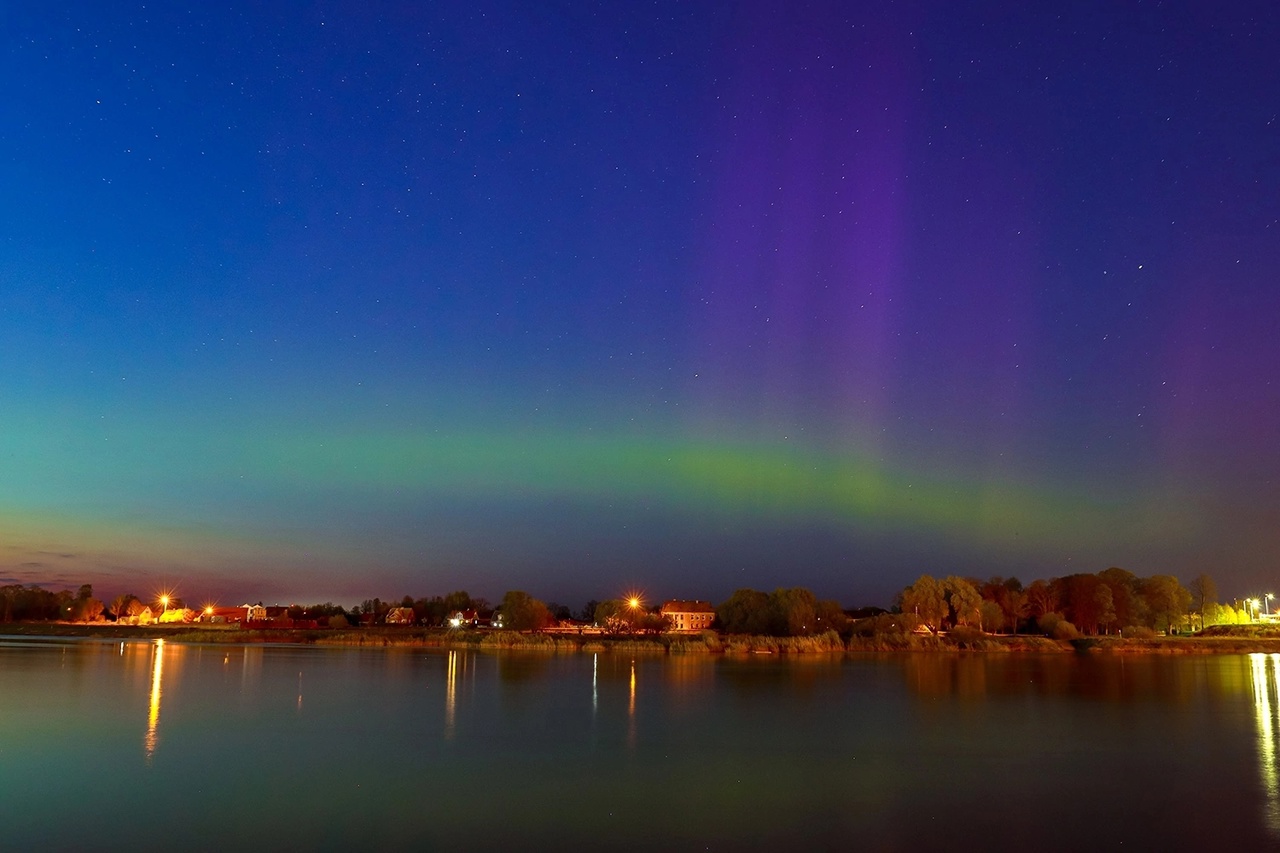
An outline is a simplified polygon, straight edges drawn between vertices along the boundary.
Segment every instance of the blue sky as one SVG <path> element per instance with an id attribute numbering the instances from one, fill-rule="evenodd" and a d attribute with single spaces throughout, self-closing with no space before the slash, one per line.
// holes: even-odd
<path id="1" fill-rule="evenodd" d="M 1280 303 L 1276 18 L 1261 4 L 962 9 L 935 2 L 868 11 L 837 4 L 662 4 L 479 4 L 458 8 L 389 4 L 230 4 L 216 8 L 14 4 L 1 13 L 7 123 L 0 141 L 0 577 L 140 593 L 175 584 L 194 597 L 352 600 L 467 589 L 496 599 L 509 587 L 572 603 L 638 586 L 658 597 L 724 598 L 738 586 L 805 585 L 848 604 L 883 603 L 920 573 L 1044 577 L 1121 565 L 1139 574 L 1213 572 L 1226 595 L 1268 588 L 1277 562 L 1277 315 Z"/>

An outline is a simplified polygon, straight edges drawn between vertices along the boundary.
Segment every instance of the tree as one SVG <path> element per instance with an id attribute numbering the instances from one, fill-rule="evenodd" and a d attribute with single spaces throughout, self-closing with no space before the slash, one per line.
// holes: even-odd
<path id="1" fill-rule="evenodd" d="M 1030 612 L 1038 619 L 1049 613 L 1056 611 L 1059 605 L 1059 596 L 1049 582 L 1042 580 L 1035 580 L 1026 590 Z"/>
<path id="2" fill-rule="evenodd" d="M 545 604 L 522 591 L 515 590 L 505 593 L 501 606 L 505 628 L 520 631 L 539 630 L 551 624 L 552 618 Z"/>
<path id="3" fill-rule="evenodd" d="M 822 600 L 817 603 L 815 619 L 816 624 L 813 633 L 822 633 L 829 630 L 833 630 L 842 635 L 847 635 L 852 622 L 838 602 L 831 600 Z"/>
<path id="4" fill-rule="evenodd" d="M 651 634 L 659 634 L 669 631 L 673 625 L 670 618 L 658 612 L 649 611 L 641 614 L 634 623 L 634 629 L 640 633 Z"/>
<path id="5" fill-rule="evenodd" d="M 1008 591 L 1002 603 L 1007 621 L 1013 634 L 1017 634 L 1020 620 L 1028 616 L 1030 607 L 1027 593 L 1022 589 Z"/>
<path id="6" fill-rule="evenodd" d="M 981 624 L 981 597 L 973 583 L 966 579 L 955 576 L 948 576 L 942 582 L 951 611 L 954 624 L 970 626 Z"/>
<path id="7" fill-rule="evenodd" d="M 123 618 L 130 615 L 129 610 L 130 603 L 138 601 L 137 597 L 131 594 L 122 594 L 113 599 L 106 611 L 118 621 Z"/>
<path id="8" fill-rule="evenodd" d="M 449 613 L 473 609 L 477 609 L 470 595 L 465 591 L 455 591 L 445 596 L 443 600 L 446 612 Z"/>
<path id="9" fill-rule="evenodd" d="M 439 596 L 419 599 L 414 604 L 415 614 L 423 625 L 439 626 L 444 624 L 450 612 L 447 608 L 443 597 Z"/>
<path id="10" fill-rule="evenodd" d="M 1098 624 L 1109 634 L 1109 626 L 1116 622 L 1116 616 L 1111 589 L 1108 585 L 1100 581 L 1094 590 L 1094 594 Z"/>
<path id="11" fill-rule="evenodd" d="M 77 598 L 72 606 L 71 619 L 78 622 L 95 622 L 101 620 L 104 611 L 104 607 L 101 601 L 90 596 L 86 598 Z"/>
<path id="12" fill-rule="evenodd" d="M 778 588 L 769 597 L 769 607 L 772 612 L 770 633 L 780 636 L 799 636 L 811 633 L 816 626 L 817 606 L 817 599 L 811 591 L 805 588 Z"/>
<path id="13" fill-rule="evenodd" d="M 1176 578 L 1166 575 L 1155 575 L 1140 581 L 1139 591 L 1150 615 L 1150 626 L 1158 630 L 1172 631 L 1179 625 L 1191 602 L 1191 595 Z"/>
<path id="14" fill-rule="evenodd" d="M 597 604 L 593 613 L 593 621 L 609 633 L 623 633 L 629 629 L 629 624 L 625 617 L 625 605 L 619 600 L 607 600 Z"/>
<path id="15" fill-rule="evenodd" d="M 981 625 L 982 630 L 988 632 L 998 631 L 1003 625 L 1005 618 L 1005 611 L 998 602 L 990 600 L 983 600 L 980 605 Z"/>
<path id="16" fill-rule="evenodd" d="M 600 604 L 599 601 L 592 599 L 585 604 L 580 614 L 580 619 L 585 622 L 591 622 L 595 621 L 595 613 Z"/>
<path id="17" fill-rule="evenodd" d="M 772 613 L 769 596 L 764 593 L 751 589 L 739 589 L 726 601 L 716 608 L 717 620 L 721 629 L 728 633 L 762 635 L 771 632 Z"/>
<path id="18" fill-rule="evenodd" d="M 379 598 L 364 600 L 359 608 L 362 615 L 372 615 L 375 622 L 380 623 L 384 621 L 387 614 L 390 610 L 392 606 L 390 602 L 384 602 Z"/>
<path id="19" fill-rule="evenodd" d="M 1116 620 L 1120 627 L 1147 625 L 1148 615 L 1144 604 L 1138 593 L 1139 581 L 1136 575 L 1118 567 L 1111 567 L 1099 573 L 1098 577 L 1111 591 Z"/>
<path id="20" fill-rule="evenodd" d="M 902 610 L 904 614 L 912 614 L 935 635 L 944 627 L 944 622 L 950 612 L 945 589 L 942 585 L 930 575 L 922 575 L 916 582 L 902 592 Z"/>
<path id="21" fill-rule="evenodd" d="M 1211 623 L 1205 616 L 1216 617 L 1217 590 L 1215 581 L 1206 573 L 1201 573 L 1192 580 L 1189 586 L 1189 590 L 1195 610 L 1200 614 L 1201 628 Z"/>
<path id="22" fill-rule="evenodd" d="M 1058 591 L 1064 617 L 1086 634 L 1096 634 L 1101 623 L 1100 598 L 1097 591 L 1099 587 L 1106 584 L 1095 574 L 1079 573 L 1056 579 L 1052 584 Z M 1110 602 L 1110 590 L 1107 595 Z"/>

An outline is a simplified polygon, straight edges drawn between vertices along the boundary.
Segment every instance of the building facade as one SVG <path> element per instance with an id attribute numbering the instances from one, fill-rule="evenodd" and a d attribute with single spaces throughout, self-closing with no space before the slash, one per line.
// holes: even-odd
<path id="1" fill-rule="evenodd" d="M 664 603 L 660 610 L 661 614 L 669 619 L 671 623 L 671 630 L 677 632 L 697 632 L 710 629 L 715 618 L 715 609 L 709 602 L 693 600 L 672 600 Z"/>

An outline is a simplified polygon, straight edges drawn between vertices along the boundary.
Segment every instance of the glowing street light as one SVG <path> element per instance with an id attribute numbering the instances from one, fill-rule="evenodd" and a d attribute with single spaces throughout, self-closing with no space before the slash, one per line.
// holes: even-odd
<path id="1" fill-rule="evenodd" d="M 1257 614 L 1257 610 L 1260 605 L 1260 601 L 1256 598 L 1252 598 L 1247 601 L 1247 603 L 1252 609 L 1252 613 L 1251 620 L 1256 620 Z"/>
<path id="2" fill-rule="evenodd" d="M 167 611 L 168 606 L 170 602 L 170 598 L 168 594 L 162 594 L 160 597 L 160 602 L 164 611 Z"/>
<path id="3" fill-rule="evenodd" d="M 1269 616 L 1269 602 L 1275 595 L 1271 593 L 1266 593 L 1264 599 L 1264 613 Z"/>

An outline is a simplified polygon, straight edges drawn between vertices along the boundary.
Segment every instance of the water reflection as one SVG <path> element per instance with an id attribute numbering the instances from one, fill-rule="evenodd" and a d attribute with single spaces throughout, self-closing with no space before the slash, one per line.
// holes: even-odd
<path id="1" fill-rule="evenodd" d="M 627 741 L 630 748 L 634 749 L 636 742 L 636 722 L 635 718 L 636 698 L 636 668 L 635 661 L 632 659 L 630 667 L 630 687 L 628 713 L 628 732 Z"/>
<path id="2" fill-rule="evenodd" d="M 445 739 L 449 740 L 453 739 L 455 732 L 456 697 L 458 661 L 459 653 L 455 651 L 448 651 L 446 671 Z"/>
<path id="3" fill-rule="evenodd" d="M 1280 781 L 1277 776 L 1276 752 L 1277 670 L 1280 654 L 1268 654 L 1256 653 L 1250 655 L 1255 717 L 1257 728 L 1259 767 L 1262 786 L 1266 799 L 1264 819 L 1269 831 L 1274 834 L 1280 834 Z"/>
<path id="4" fill-rule="evenodd" d="M 150 764 L 158 744 L 158 729 L 162 692 L 162 686 L 164 651 L 164 639 L 157 639 L 154 644 L 152 658 L 152 674 L 147 729 L 144 739 L 144 750 L 147 764 Z"/>

